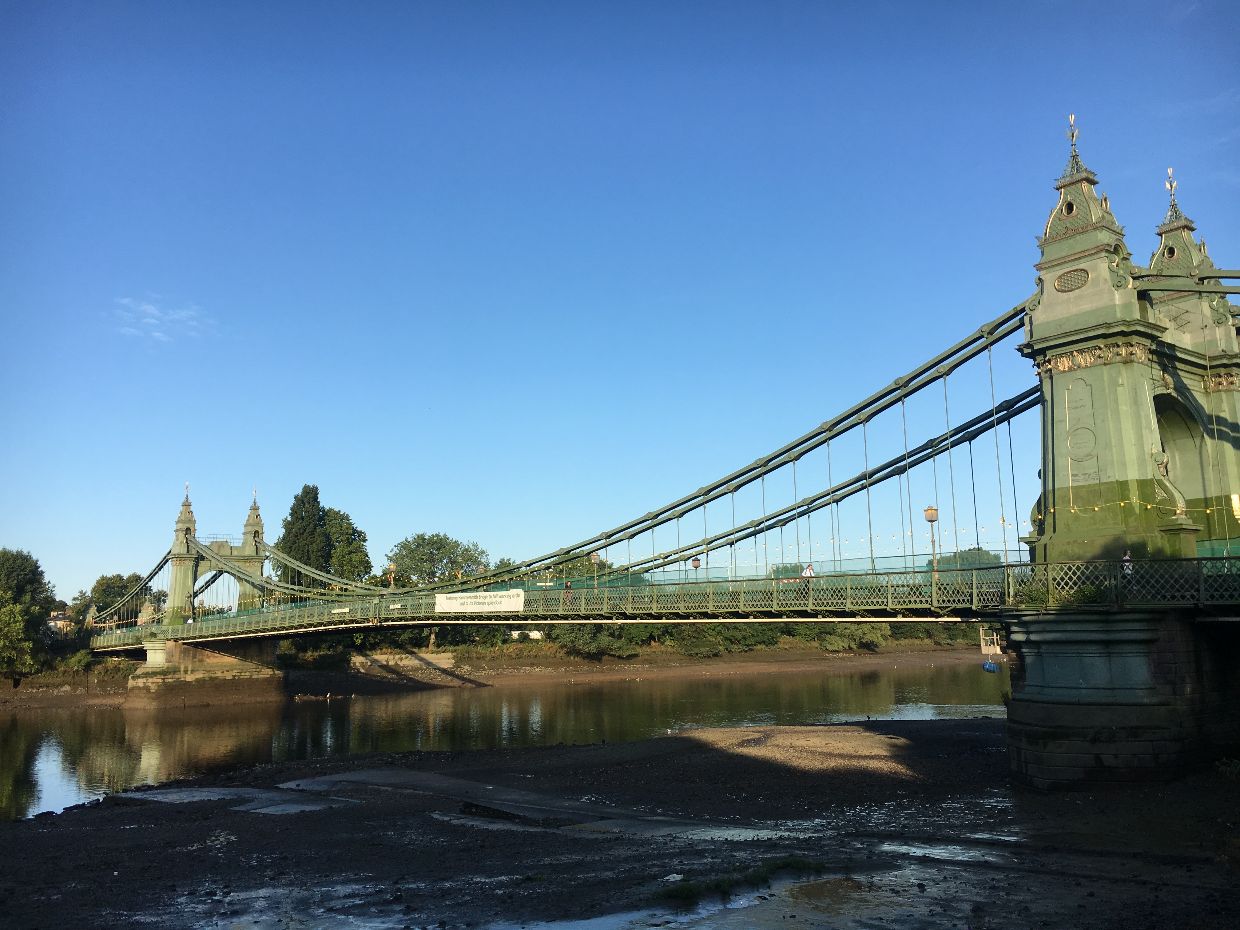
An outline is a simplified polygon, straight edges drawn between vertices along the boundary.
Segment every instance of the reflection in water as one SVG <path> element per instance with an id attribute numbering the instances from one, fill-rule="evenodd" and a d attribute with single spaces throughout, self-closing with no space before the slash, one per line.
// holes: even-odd
<path id="1" fill-rule="evenodd" d="M 0 816 L 13 819 L 66 806 L 137 785 L 264 762 L 373 752 L 473 749 L 638 740 L 671 730 L 695 727 L 839 722 L 869 717 L 906 719 L 1005 713 L 1001 703 L 1008 676 L 983 673 L 979 663 L 915 669 L 868 670 L 861 672 L 738 673 L 724 678 L 637 680 L 578 684 L 550 683 L 475 689 L 461 688 L 344 700 L 168 710 L 82 709 L 13 712 L 0 720 Z"/>

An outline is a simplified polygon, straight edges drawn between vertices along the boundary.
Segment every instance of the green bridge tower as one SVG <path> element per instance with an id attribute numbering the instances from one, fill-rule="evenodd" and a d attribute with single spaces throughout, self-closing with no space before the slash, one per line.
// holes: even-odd
<path id="1" fill-rule="evenodd" d="M 176 521 L 170 555 L 171 575 L 165 620 L 165 624 L 182 624 L 193 617 L 193 599 L 204 558 L 192 545 L 196 541 L 196 519 L 193 513 L 187 486 L 185 495 Z M 244 524 L 241 543 L 237 545 L 225 540 L 211 540 L 207 545 L 211 550 L 241 566 L 249 573 L 261 577 L 266 556 L 262 549 L 264 526 L 255 493 Z M 262 594 L 248 583 L 239 579 L 238 607 L 256 605 Z"/>
<path id="2" fill-rule="evenodd" d="M 1107 583 L 1154 589 L 1195 583 L 1195 565 L 1164 560 L 1235 553 L 1240 542 L 1240 366 L 1234 310 L 1210 272 L 1217 269 L 1176 200 L 1174 181 L 1168 171 L 1169 204 L 1148 269 L 1135 266 L 1107 197 L 1096 192 L 1098 179 L 1079 157 L 1073 124 L 1069 162 L 1055 186 L 1058 197 L 1040 238 L 1039 294 L 1026 319 L 1026 340 L 1019 349 L 1036 366 L 1042 390 L 1041 494 L 1032 514 L 1031 555 L 1050 572 L 1084 571 L 1071 561 L 1115 560 Z M 1009 711 L 1010 745 L 1015 773 L 1041 786 L 1162 776 L 1235 744 L 1240 733 L 1232 707 L 1240 705 L 1240 643 L 1230 628 L 1187 613 L 1124 610 L 1067 612 L 1059 611 L 1012 616 L 1009 640 L 1018 656 Z"/>
<path id="3" fill-rule="evenodd" d="M 1042 494 L 1033 512 L 1031 544 L 1036 561 L 1118 559 L 1129 549 L 1134 558 L 1223 554 L 1231 542 L 1240 547 L 1240 441 L 1240 355 L 1232 306 L 1221 293 L 1148 289 L 1174 275 L 1192 279 L 1215 268 L 1203 243 L 1193 239 L 1194 225 L 1179 209 L 1169 171 L 1170 204 L 1148 269 L 1136 268 L 1106 196 L 1095 193 L 1098 180 L 1078 157 L 1074 130 L 1070 162 L 1056 185 L 1058 200 L 1040 237 L 1039 302 L 1029 315 L 1023 353 L 1035 363 L 1042 384 Z"/>

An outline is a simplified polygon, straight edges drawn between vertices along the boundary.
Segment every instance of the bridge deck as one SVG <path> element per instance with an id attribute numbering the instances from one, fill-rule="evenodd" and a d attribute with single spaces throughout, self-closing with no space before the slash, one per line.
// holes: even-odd
<path id="1" fill-rule="evenodd" d="M 957 621 L 986 619 L 1032 611 L 1204 608 L 1231 608 L 1240 602 L 1240 558 L 1137 562 L 1085 562 L 998 566 L 994 568 L 828 575 L 807 579 L 760 579 L 525 590 L 522 609 L 484 614 L 439 610 L 434 592 L 284 604 L 203 619 L 190 624 L 131 626 L 97 634 L 90 643 L 96 651 L 132 649 L 153 638 L 188 642 L 275 636 L 381 626 L 502 624 L 519 626 L 564 623 L 883 621 Z"/>

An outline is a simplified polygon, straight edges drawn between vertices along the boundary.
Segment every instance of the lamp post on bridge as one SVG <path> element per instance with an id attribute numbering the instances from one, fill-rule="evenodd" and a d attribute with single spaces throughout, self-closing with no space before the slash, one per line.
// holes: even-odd
<path id="1" fill-rule="evenodd" d="M 593 566 L 594 576 L 594 587 L 597 591 L 598 585 L 598 567 L 600 560 L 600 555 L 598 551 L 592 551 L 589 557 Z"/>
<path id="2" fill-rule="evenodd" d="M 935 527 L 939 517 L 939 512 L 937 506 L 931 505 L 924 508 L 924 516 L 929 525 L 930 530 L 932 557 L 932 577 L 937 577 L 937 555 L 935 535 Z"/>
<path id="3" fill-rule="evenodd" d="M 695 572 L 695 583 L 699 580 L 698 570 L 700 569 L 702 563 L 699 557 L 694 556 L 690 563 Z"/>

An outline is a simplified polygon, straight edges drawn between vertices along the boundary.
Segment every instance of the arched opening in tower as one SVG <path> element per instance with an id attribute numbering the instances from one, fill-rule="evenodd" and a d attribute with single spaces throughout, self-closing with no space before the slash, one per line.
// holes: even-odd
<path id="1" fill-rule="evenodd" d="M 1189 501 L 1199 501 L 1207 497 L 1208 473 L 1208 461 L 1203 430 L 1193 413 L 1179 400 L 1169 395 L 1158 395 L 1154 402 L 1160 441 L 1166 457 L 1166 478 Z"/>

